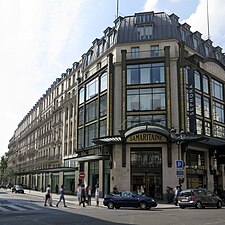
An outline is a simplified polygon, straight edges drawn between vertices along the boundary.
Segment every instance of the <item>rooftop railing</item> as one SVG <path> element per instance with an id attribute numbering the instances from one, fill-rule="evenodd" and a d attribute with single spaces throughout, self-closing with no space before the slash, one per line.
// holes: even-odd
<path id="1" fill-rule="evenodd" d="M 127 59 L 136 59 L 151 58 L 164 57 L 165 55 L 164 49 L 160 49 L 158 50 L 153 50 L 143 51 L 131 52 L 127 52 L 126 57 L 127 55 Z"/>

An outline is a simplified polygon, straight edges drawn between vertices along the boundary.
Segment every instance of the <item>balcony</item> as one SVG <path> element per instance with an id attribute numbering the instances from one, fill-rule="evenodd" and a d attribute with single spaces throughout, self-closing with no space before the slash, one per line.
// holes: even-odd
<path id="1" fill-rule="evenodd" d="M 145 51 L 131 52 L 127 52 L 126 57 L 127 60 L 144 59 L 145 58 L 156 58 L 163 57 L 165 56 L 165 52 L 164 49 L 160 49 L 162 50 L 151 50 Z"/>

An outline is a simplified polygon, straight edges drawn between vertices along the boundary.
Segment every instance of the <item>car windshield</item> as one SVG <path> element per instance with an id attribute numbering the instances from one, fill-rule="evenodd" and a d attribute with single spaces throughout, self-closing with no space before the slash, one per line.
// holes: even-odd
<path id="1" fill-rule="evenodd" d="M 191 190 L 187 190 L 189 191 L 182 191 L 179 196 L 183 196 L 187 197 L 191 195 L 192 191 L 191 193 Z"/>

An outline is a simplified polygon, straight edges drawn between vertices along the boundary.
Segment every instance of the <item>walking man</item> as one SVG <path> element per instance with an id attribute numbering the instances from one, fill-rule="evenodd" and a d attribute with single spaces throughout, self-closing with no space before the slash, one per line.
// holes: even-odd
<path id="1" fill-rule="evenodd" d="M 83 202 L 83 207 L 87 207 L 85 205 L 86 199 L 86 195 L 85 186 L 86 185 L 82 184 L 81 189 L 81 200 L 79 204 L 80 206 Z"/>
<path id="2" fill-rule="evenodd" d="M 45 197 L 45 202 L 44 206 L 47 206 L 47 201 L 48 201 L 50 206 L 52 207 L 53 206 L 52 203 L 51 193 L 50 184 L 47 186 Z"/>
<path id="3" fill-rule="evenodd" d="M 61 185 L 60 193 L 60 197 L 58 203 L 56 205 L 57 208 L 58 206 L 62 199 L 63 201 L 64 207 L 67 207 L 65 203 L 64 191 L 64 187 L 65 186 Z"/>

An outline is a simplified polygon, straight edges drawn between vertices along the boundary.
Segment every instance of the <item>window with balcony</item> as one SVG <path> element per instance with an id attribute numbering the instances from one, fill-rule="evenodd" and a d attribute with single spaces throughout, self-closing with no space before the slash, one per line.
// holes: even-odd
<path id="1" fill-rule="evenodd" d="M 149 47 L 151 48 L 150 49 L 151 57 L 158 57 L 159 55 L 159 45 L 153 45 Z"/>
<path id="2" fill-rule="evenodd" d="M 136 59 L 140 57 L 140 52 L 139 47 L 131 47 L 131 57 L 132 59 Z"/>

